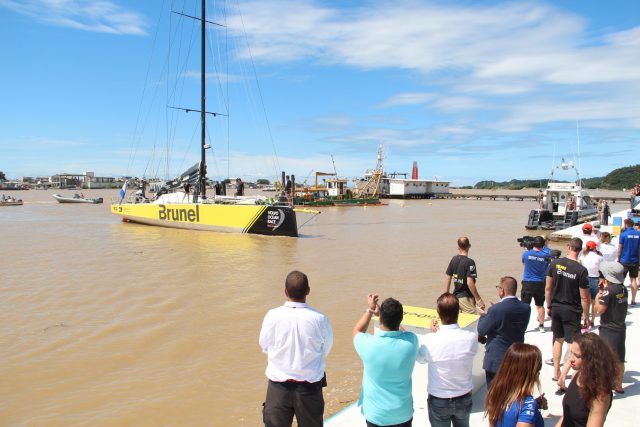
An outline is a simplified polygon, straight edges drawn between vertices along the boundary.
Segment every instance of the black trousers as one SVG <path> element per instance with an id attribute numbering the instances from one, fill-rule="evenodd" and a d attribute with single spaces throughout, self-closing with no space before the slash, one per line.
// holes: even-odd
<path id="1" fill-rule="evenodd" d="M 405 422 L 398 424 L 386 426 L 387 427 L 412 427 L 412 422 L 413 418 L 411 418 L 411 419 Z M 366 420 L 366 426 L 369 427 L 383 427 L 376 424 L 369 422 L 371 421 Z"/>
<path id="2" fill-rule="evenodd" d="M 299 427 L 322 427 L 323 423 L 324 401 L 322 391 L 322 382 L 310 383 L 284 382 L 274 382 L 269 380 L 265 402 L 263 406 L 263 420 L 265 427 L 291 427 L 293 420 L 294 414 Z"/>
<path id="3" fill-rule="evenodd" d="M 485 370 L 485 374 L 487 389 L 489 388 L 490 384 L 494 378 L 496 374 L 495 372 L 491 372 L 487 370 Z"/>

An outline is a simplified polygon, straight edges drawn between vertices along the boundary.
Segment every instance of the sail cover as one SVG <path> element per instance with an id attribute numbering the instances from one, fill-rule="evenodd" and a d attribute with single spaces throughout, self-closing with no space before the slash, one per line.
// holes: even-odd
<path id="1" fill-rule="evenodd" d="M 166 194 L 174 190 L 182 188 L 186 190 L 193 188 L 197 188 L 200 178 L 200 162 L 198 162 L 184 172 L 178 177 L 163 183 L 156 194 L 159 195 Z"/>

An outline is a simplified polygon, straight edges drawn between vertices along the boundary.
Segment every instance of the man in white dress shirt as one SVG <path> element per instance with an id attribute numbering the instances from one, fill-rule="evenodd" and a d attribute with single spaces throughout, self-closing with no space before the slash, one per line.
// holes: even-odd
<path id="1" fill-rule="evenodd" d="M 473 359 L 478 350 L 478 337 L 476 333 L 462 329 L 458 326 L 459 302 L 455 295 L 447 292 L 439 297 L 437 301 L 437 311 L 443 325 L 439 328 L 435 320 L 432 325 L 432 332 L 424 337 L 419 350 L 417 361 L 421 363 L 428 363 L 428 417 L 432 427 L 468 427 L 470 414 L 472 407 L 472 391 L 473 387 L 472 376 Z"/>
<path id="2" fill-rule="evenodd" d="M 306 303 L 306 298 L 310 291 L 307 276 L 300 271 L 293 271 L 287 275 L 285 283 L 285 295 L 287 299 L 284 305 L 269 311 L 264 319 L 260 333 L 259 344 L 268 357 L 268 364 L 265 372 L 269 381 L 263 411 L 263 420 L 266 427 L 291 427 L 294 414 L 299 427 L 321 427 L 323 423 L 324 400 L 321 387 L 326 386 L 325 371 L 325 360 L 333 344 L 333 333 L 328 318 L 320 312 L 309 307 Z"/>

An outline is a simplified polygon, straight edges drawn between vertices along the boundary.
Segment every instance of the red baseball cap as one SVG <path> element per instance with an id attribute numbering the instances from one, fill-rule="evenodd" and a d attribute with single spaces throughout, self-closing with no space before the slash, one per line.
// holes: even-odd
<path id="1" fill-rule="evenodd" d="M 586 223 L 582 226 L 582 230 L 592 230 L 592 225 L 590 223 Z"/>
<path id="2" fill-rule="evenodd" d="M 595 242 L 591 240 L 589 241 L 587 241 L 586 246 L 587 249 L 595 249 L 597 246 L 596 242 Z"/>

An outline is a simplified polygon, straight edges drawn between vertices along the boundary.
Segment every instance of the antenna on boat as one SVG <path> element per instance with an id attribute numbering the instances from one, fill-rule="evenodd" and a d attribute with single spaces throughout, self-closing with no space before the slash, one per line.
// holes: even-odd
<path id="1" fill-rule="evenodd" d="M 579 172 L 581 168 L 580 144 L 579 129 L 579 122 L 580 121 L 576 120 L 576 132 L 577 136 L 578 152 L 578 156 L 579 168 L 576 168 L 576 173 L 578 178 L 578 182 L 577 184 L 581 187 L 582 187 L 581 176 Z"/>
<path id="2" fill-rule="evenodd" d="M 554 148 L 553 153 L 552 159 L 551 176 L 551 180 L 553 180 L 555 169 L 555 161 L 556 147 L 555 142 L 553 148 Z"/>

